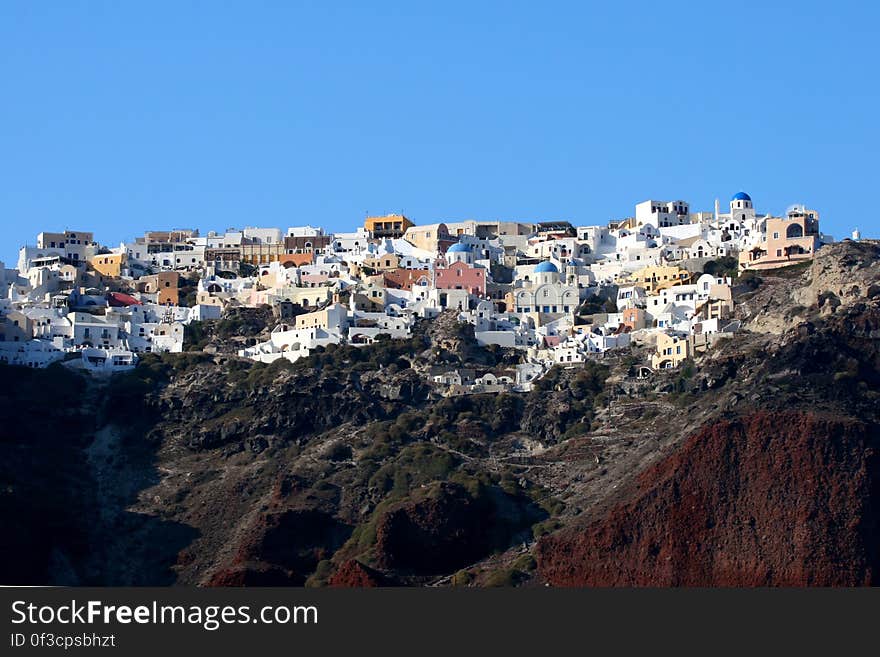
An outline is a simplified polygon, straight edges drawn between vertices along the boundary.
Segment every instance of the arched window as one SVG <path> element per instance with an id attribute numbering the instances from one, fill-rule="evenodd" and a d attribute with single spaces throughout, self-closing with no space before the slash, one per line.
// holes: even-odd
<path id="1" fill-rule="evenodd" d="M 803 237 L 803 227 L 799 224 L 796 223 L 789 226 L 786 231 L 786 238 L 794 238 Z"/>

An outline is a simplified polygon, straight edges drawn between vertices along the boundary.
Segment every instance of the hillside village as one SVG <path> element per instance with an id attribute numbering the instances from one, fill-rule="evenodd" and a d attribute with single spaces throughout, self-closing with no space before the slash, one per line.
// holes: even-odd
<path id="1" fill-rule="evenodd" d="M 271 308 L 274 327 L 266 340 L 240 344 L 237 355 L 257 362 L 294 361 L 330 344 L 368 345 L 377 341 L 410 338 L 415 323 L 454 315 L 462 326 L 471 325 L 477 344 L 489 349 L 516 349 L 518 363 L 485 371 L 435 368 L 428 374 L 431 383 L 445 394 L 529 389 L 552 365 L 574 365 L 633 344 L 647 346 L 650 354 L 638 371 L 673 368 L 721 340 L 734 338 L 739 324 L 733 317 L 732 279 L 750 270 L 773 269 L 810 260 L 831 238 L 819 232 L 819 212 L 795 204 L 781 216 L 757 213 L 749 195 L 740 191 L 730 199 L 728 211 L 692 212 L 688 202 L 647 200 L 635 206 L 635 215 L 600 226 L 575 226 L 567 222 L 465 221 L 416 225 L 401 213 L 367 218 L 356 231 L 330 233 L 319 227 L 247 228 L 203 235 L 195 230 L 150 231 L 116 247 L 100 245 L 92 231 L 39 232 L 35 244 L 21 247 L 15 269 L 0 265 L 0 362 L 38 368 L 56 362 L 98 374 L 133 369 L 142 353 L 184 352 L 187 328 L 221 319 L 240 308 Z"/>

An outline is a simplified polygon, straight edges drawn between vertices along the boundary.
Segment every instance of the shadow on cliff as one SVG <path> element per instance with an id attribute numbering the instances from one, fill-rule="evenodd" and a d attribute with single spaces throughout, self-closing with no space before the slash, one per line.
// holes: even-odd
<path id="1" fill-rule="evenodd" d="M 4 527 L 0 541 L 0 583 L 12 585 L 116 585 L 171 584 L 177 579 L 173 569 L 178 553 L 196 537 L 197 531 L 185 525 L 128 510 L 137 502 L 139 493 L 159 481 L 154 446 L 136 436 L 148 423 L 143 422 L 146 412 L 133 420 L 124 432 L 108 428 L 99 429 L 109 395 L 106 383 L 91 380 L 58 364 L 42 370 L 0 365 L 0 386 L 5 392 L 0 398 L 0 526 Z"/>
<path id="2" fill-rule="evenodd" d="M 199 536 L 199 532 L 190 526 L 139 510 L 141 496 L 161 482 L 156 455 L 158 443 L 148 440 L 150 425 L 139 421 L 133 426 L 121 428 L 117 425 L 107 425 L 95 432 L 94 442 L 86 449 L 86 459 L 90 470 L 95 494 L 95 521 L 89 525 L 91 548 L 82 570 L 86 579 L 97 584 L 119 586 L 171 585 L 177 581 L 176 565 L 182 551 Z"/>

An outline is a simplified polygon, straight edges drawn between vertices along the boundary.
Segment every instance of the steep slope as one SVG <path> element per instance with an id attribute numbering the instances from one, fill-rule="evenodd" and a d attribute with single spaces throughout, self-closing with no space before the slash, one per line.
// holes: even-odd
<path id="1" fill-rule="evenodd" d="M 806 412 L 759 413 L 715 423 L 688 439 L 672 456 L 642 473 L 628 498 L 579 530 L 567 531 L 541 541 L 537 551 L 539 573 L 554 585 L 597 586 L 674 586 L 861 585 L 877 583 L 880 564 L 880 439 L 875 426 Z"/>
<path id="2" fill-rule="evenodd" d="M 541 540 L 536 550 L 538 576 L 550 584 L 570 586 L 659 586 L 854 585 L 877 584 L 880 564 L 880 290 L 880 247 L 875 243 L 841 244 L 823 250 L 807 270 L 763 273 L 758 291 L 751 290 L 740 310 L 748 332 L 699 360 L 691 415 L 706 401 L 705 388 L 718 408 L 684 439 L 642 469 L 618 492 L 558 532 Z"/>

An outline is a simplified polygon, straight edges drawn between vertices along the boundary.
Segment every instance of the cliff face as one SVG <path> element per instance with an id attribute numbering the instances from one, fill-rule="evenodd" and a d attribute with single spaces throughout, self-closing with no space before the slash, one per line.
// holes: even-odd
<path id="1" fill-rule="evenodd" d="M 94 510 L 95 496 L 80 481 L 80 474 L 86 472 L 90 422 L 87 413 L 80 410 L 79 391 L 85 389 L 85 379 L 57 365 L 43 372 L 0 364 L 0 380 L 4 386 L 0 398 L 0 527 L 0 584 L 27 584 L 47 581 L 51 570 L 58 583 L 70 582 L 67 562 L 85 560 L 89 552 L 88 530 L 76 519 L 86 517 Z M 65 412 L 45 412 L 46 394 L 54 396 Z"/>
<path id="2" fill-rule="evenodd" d="M 678 451 L 641 474 L 625 498 L 581 528 L 566 530 L 541 541 L 537 549 L 538 571 L 550 584 L 566 586 L 848 586 L 877 584 L 880 562 L 880 438 L 876 426 L 803 412 L 759 413 L 714 423 L 688 439 Z"/>
<path id="3" fill-rule="evenodd" d="M 263 585 L 827 585 L 876 583 L 880 550 L 877 446 L 880 434 L 880 244 L 841 244 L 823 249 L 812 264 L 744 279 L 735 291 L 743 330 L 679 370 L 634 376 L 648 354 L 635 349 L 570 369 L 551 369 L 532 393 L 439 397 L 425 382 L 431 367 L 491 368 L 515 363 L 517 354 L 480 348 L 452 314 L 419 326 L 413 338 L 365 347 L 334 346 L 297 363 L 257 364 L 214 350 L 144 358 L 133 373 L 91 383 L 58 365 L 43 372 L 0 367 L 0 443 L 0 526 L 11 529 L 0 540 L 0 583 L 37 584 L 258 586 Z M 245 313 L 211 329 L 217 336 L 255 318 Z"/>

